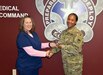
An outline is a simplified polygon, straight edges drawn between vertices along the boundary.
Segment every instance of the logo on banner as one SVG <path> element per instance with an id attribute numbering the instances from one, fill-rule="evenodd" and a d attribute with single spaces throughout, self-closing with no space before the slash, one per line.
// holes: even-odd
<path id="1" fill-rule="evenodd" d="M 44 34 L 47 39 L 51 41 L 55 40 L 59 38 L 59 34 L 64 30 L 67 28 L 66 19 L 67 21 L 67 16 L 71 13 L 76 13 L 78 16 L 78 21 L 77 25 L 76 25 L 79 30 L 83 30 L 85 32 L 84 41 L 84 42 L 88 42 L 92 39 L 94 34 L 93 33 L 93 28 L 95 25 L 96 20 L 96 16 L 100 14 L 102 12 L 103 8 L 103 1 L 101 1 L 97 0 L 97 2 L 95 5 L 94 2 L 91 0 L 47 0 L 47 1 L 44 5 L 44 1 L 42 0 L 35 0 L 36 6 L 37 9 L 42 16 L 43 20 L 44 28 L 45 26 Z"/>

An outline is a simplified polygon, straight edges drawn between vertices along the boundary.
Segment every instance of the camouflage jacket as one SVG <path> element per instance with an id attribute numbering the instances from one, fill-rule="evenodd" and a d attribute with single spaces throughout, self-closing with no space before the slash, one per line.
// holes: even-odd
<path id="1" fill-rule="evenodd" d="M 69 53 L 76 54 L 80 53 L 82 50 L 83 40 L 83 36 L 82 32 L 75 27 L 72 27 L 74 28 L 67 29 L 62 32 L 58 41 L 59 46 L 60 45 L 64 45 L 65 46 L 61 49 L 57 47 L 58 48 L 54 48 L 51 50 L 55 53 L 56 53 L 61 50 L 64 50 Z"/>

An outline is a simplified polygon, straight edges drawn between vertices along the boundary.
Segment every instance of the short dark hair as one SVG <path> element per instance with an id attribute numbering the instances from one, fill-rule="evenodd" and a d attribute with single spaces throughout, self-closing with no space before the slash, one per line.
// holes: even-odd
<path id="1" fill-rule="evenodd" d="M 30 32 L 34 32 L 35 30 L 35 25 L 33 19 L 30 15 L 26 16 L 23 16 L 25 17 L 21 18 L 19 30 L 22 31 L 24 31 L 24 26 L 23 28 L 25 18 L 30 18 L 32 22 L 32 30 L 31 28 Z"/>
<path id="2" fill-rule="evenodd" d="M 70 13 L 68 16 L 68 17 L 72 15 L 74 15 L 76 18 L 76 23 L 78 21 L 78 17 L 77 14 L 73 13 Z M 68 19 L 68 18 L 67 17 L 67 19 Z"/>

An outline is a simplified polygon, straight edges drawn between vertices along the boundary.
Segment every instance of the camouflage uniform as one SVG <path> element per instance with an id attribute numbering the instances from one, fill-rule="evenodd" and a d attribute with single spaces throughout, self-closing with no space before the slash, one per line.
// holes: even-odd
<path id="1" fill-rule="evenodd" d="M 51 50 L 55 53 L 56 53 L 61 50 L 62 54 L 62 58 L 63 64 L 65 75 L 82 75 L 82 70 L 83 58 L 82 51 L 83 39 L 83 35 L 81 31 L 80 31 L 75 27 L 72 28 L 68 30 L 68 29 L 62 32 L 62 33 L 58 41 L 58 44 L 63 45 L 64 45 L 64 47 L 60 49 L 58 46 L 58 48 L 54 48 Z"/>

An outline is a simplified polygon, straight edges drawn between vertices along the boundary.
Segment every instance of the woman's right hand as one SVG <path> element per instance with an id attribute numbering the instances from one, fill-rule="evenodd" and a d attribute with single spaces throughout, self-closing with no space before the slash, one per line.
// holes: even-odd
<path id="1" fill-rule="evenodd" d="M 47 52 L 46 50 L 46 56 L 50 58 L 51 57 L 52 57 L 54 53 L 52 51 L 48 50 Z"/>
<path id="2" fill-rule="evenodd" d="M 58 45 L 58 49 L 59 47 L 60 49 L 66 47 L 63 45 Z"/>

